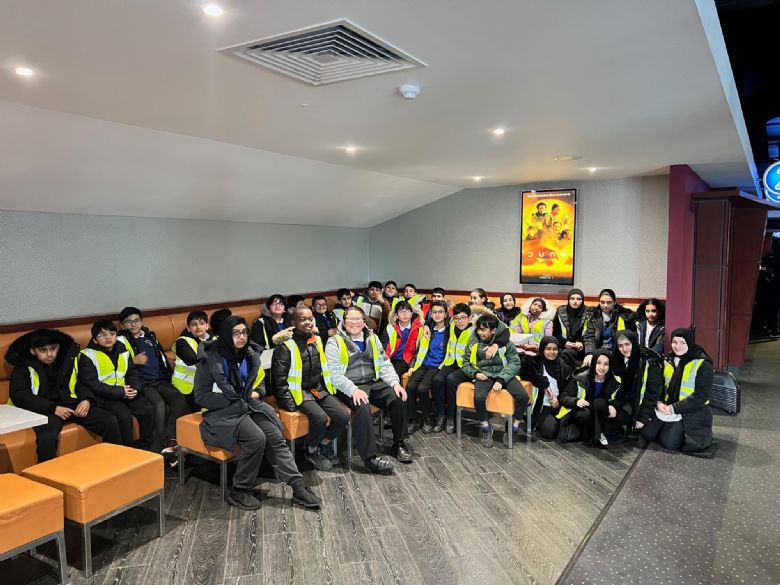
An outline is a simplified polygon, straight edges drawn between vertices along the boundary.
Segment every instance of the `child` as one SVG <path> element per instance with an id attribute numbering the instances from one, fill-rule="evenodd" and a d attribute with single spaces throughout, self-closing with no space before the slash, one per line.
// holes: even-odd
<path id="1" fill-rule="evenodd" d="M 469 306 L 464 303 L 458 303 L 452 309 L 453 315 L 450 321 L 445 356 L 439 371 L 433 379 L 432 385 L 436 415 L 436 423 L 431 432 L 440 432 L 444 429 L 446 420 L 446 432 L 450 434 L 455 433 L 456 392 L 459 384 L 471 380 L 461 370 L 464 360 L 465 351 L 472 333 L 470 318 L 472 314 Z M 504 342 L 508 341 L 509 335 L 506 331 Z"/>
<path id="2" fill-rule="evenodd" d="M 537 355 L 541 339 L 545 336 L 552 336 L 553 326 L 552 321 L 555 315 L 554 308 L 548 311 L 546 301 L 541 298 L 534 298 L 529 302 L 525 303 L 517 320 L 514 329 L 517 333 L 532 335 L 530 339 L 519 344 L 519 353 L 532 357 Z"/>
<path id="3" fill-rule="evenodd" d="M 324 346 L 327 342 L 328 338 L 336 334 L 337 330 L 338 320 L 334 312 L 328 310 L 327 299 L 323 296 L 319 295 L 312 298 L 312 309 L 315 322 L 315 326 L 318 333 Z"/>
<path id="4" fill-rule="evenodd" d="M 464 360 L 462 371 L 474 382 L 474 400 L 477 416 L 481 424 L 482 442 L 483 447 L 490 448 L 493 444 L 493 429 L 489 422 L 486 407 L 486 402 L 489 392 L 497 392 L 505 388 L 514 398 L 515 408 L 512 432 L 517 433 L 525 412 L 529 403 L 529 397 L 524 387 L 516 377 L 520 371 L 521 364 L 515 345 L 510 341 L 491 358 L 486 357 L 486 350 L 494 343 L 499 325 L 498 319 L 493 315 L 482 315 L 476 321 L 476 336 L 472 336 L 466 349 L 468 360 Z"/>
<path id="5" fill-rule="evenodd" d="M 390 314 L 388 318 L 389 323 L 380 335 L 380 340 L 396 372 L 400 378 L 408 371 L 414 357 L 417 345 L 419 333 L 422 326 L 422 314 L 419 307 L 412 307 L 406 300 L 398 302 L 396 307 Z"/>
<path id="6" fill-rule="evenodd" d="M 352 300 L 353 296 L 350 290 L 345 288 L 340 288 L 337 292 L 337 298 L 338 302 L 335 306 L 333 311 L 337 318 L 340 324 L 343 320 L 344 311 L 352 305 Z"/>
<path id="7" fill-rule="evenodd" d="M 200 343 L 211 338 L 207 314 L 202 311 L 193 311 L 187 315 L 187 326 L 173 344 L 172 350 L 176 357 L 173 374 L 171 380 L 174 387 L 184 396 L 187 403 L 192 411 L 200 410 L 195 402 L 193 393 L 194 379 L 197 362 L 197 353 Z"/>
<path id="8" fill-rule="evenodd" d="M 251 331 L 251 341 L 257 344 L 263 349 L 273 349 L 274 346 L 272 340 L 273 336 L 280 331 L 287 328 L 291 325 L 290 317 L 287 311 L 287 303 L 283 295 L 277 293 L 271 295 L 261 309 L 261 315 L 252 326 Z M 212 326 L 212 331 L 219 331 L 216 329 Z"/>

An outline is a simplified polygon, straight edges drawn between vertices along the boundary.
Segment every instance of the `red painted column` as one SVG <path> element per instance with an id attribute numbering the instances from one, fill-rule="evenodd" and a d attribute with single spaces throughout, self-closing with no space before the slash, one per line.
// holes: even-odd
<path id="1" fill-rule="evenodd" d="M 709 187 L 688 165 L 671 165 L 670 170 L 667 275 L 666 306 L 666 329 L 667 335 L 666 346 L 670 348 L 669 337 L 672 330 L 679 327 L 689 327 L 693 319 L 693 277 L 695 238 L 695 205 L 691 195 L 697 192 L 710 191 Z"/>

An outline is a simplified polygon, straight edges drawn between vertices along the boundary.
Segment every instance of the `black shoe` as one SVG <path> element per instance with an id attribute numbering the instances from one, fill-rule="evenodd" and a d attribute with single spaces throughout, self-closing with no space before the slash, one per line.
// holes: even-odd
<path id="1" fill-rule="evenodd" d="M 420 427 L 419 426 L 416 420 L 413 420 L 408 422 L 407 429 L 407 434 L 410 435 L 414 434 Z"/>
<path id="2" fill-rule="evenodd" d="M 393 464 L 386 459 L 378 456 L 374 456 L 364 461 L 364 465 L 371 473 L 388 475 L 393 473 Z"/>
<path id="3" fill-rule="evenodd" d="M 296 504 L 308 509 L 319 509 L 321 505 L 321 499 L 308 488 L 299 483 L 293 488 L 292 503 Z"/>
<path id="4" fill-rule="evenodd" d="M 434 422 L 433 417 L 427 417 L 424 423 L 422 428 L 422 432 L 426 434 L 430 434 L 434 429 Z"/>
<path id="5" fill-rule="evenodd" d="M 446 433 L 449 434 L 454 434 L 456 430 L 455 421 L 450 419 L 448 419 L 446 423 Z"/>
<path id="6" fill-rule="evenodd" d="M 227 502 L 231 505 L 237 508 L 248 511 L 253 510 L 258 510 L 261 506 L 261 502 L 253 495 L 249 491 L 243 490 L 238 490 L 234 488 L 230 490 L 230 491 L 227 497 Z"/>
<path id="7" fill-rule="evenodd" d="M 402 441 L 393 446 L 393 454 L 396 459 L 400 462 L 405 463 L 411 463 L 413 459 L 412 454 L 408 450 L 404 442 Z"/>
<path id="8" fill-rule="evenodd" d="M 332 463 L 338 463 L 339 459 L 333 448 L 333 444 L 334 443 L 330 442 L 326 444 L 320 444 L 319 449 L 321 454 L 325 457 Z"/>
<path id="9" fill-rule="evenodd" d="M 443 431 L 445 427 L 445 420 L 447 420 L 443 417 L 438 419 L 437 418 L 436 424 L 433 426 L 432 431 L 434 433 L 439 433 Z"/>
<path id="10" fill-rule="evenodd" d="M 324 471 L 328 471 L 332 468 L 332 464 L 330 460 L 322 454 L 319 450 L 315 450 L 313 453 L 307 449 L 304 458 L 304 459 L 312 464 L 317 470 Z"/>
<path id="11" fill-rule="evenodd" d="M 481 440 L 482 446 L 486 448 L 491 448 L 493 445 L 493 430 L 492 426 L 486 428 L 482 427 L 481 430 L 482 437 Z"/>
<path id="12" fill-rule="evenodd" d="M 643 449 L 644 449 L 649 445 L 649 441 L 642 436 L 641 435 L 638 437 L 637 444 L 638 448 Z"/>

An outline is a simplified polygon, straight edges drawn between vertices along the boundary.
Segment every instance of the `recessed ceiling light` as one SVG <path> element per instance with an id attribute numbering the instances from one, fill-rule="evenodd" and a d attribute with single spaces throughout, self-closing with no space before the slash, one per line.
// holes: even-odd
<path id="1" fill-rule="evenodd" d="M 552 160 L 560 162 L 565 161 L 569 161 L 578 160 L 582 158 L 582 156 L 578 155 L 562 155 L 558 156 L 555 156 Z"/>
<path id="2" fill-rule="evenodd" d="M 479 182 L 484 178 L 481 176 L 474 176 L 472 181 Z"/>
<path id="3" fill-rule="evenodd" d="M 31 68 L 22 66 L 17 68 L 16 67 L 15 72 L 18 76 L 28 78 L 33 76 L 34 72 Z"/>
<path id="4" fill-rule="evenodd" d="M 506 131 L 505 129 L 501 127 L 498 127 L 494 129 L 493 128 L 492 133 L 496 136 L 502 136 L 504 135 Z"/>
<path id="5" fill-rule="evenodd" d="M 216 4 L 208 4 L 203 7 L 203 12 L 207 15 L 211 17 L 219 17 L 223 15 L 225 11 L 221 7 Z"/>
<path id="6" fill-rule="evenodd" d="M 350 145 L 349 146 L 345 146 L 343 150 L 347 153 L 349 154 L 353 154 L 357 151 L 357 147 Z"/>
<path id="7" fill-rule="evenodd" d="M 591 167 L 587 169 L 591 174 L 596 172 L 599 169 L 596 167 Z"/>

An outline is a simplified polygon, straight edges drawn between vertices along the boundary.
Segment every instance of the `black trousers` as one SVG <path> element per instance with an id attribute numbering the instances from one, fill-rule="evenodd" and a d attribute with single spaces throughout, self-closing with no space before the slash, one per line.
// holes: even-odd
<path id="1" fill-rule="evenodd" d="M 523 385 L 516 378 L 512 378 L 509 382 L 502 382 L 502 387 L 508 391 L 514 398 L 515 407 L 514 418 L 522 420 L 529 403 L 529 397 Z M 496 380 L 490 378 L 487 380 L 474 380 L 474 403 L 478 419 L 483 422 L 488 420 L 488 413 L 486 407 L 486 400 Z"/>
<path id="2" fill-rule="evenodd" d="M 349 421 L 349 413 L 335 396 L 327 394 L 319 399 L 313 400 L 304 400 L 298 407 L 301 412 L 307 416 L 309 424 L 309 431 L 305 443 L 307 448 L 314 449 L 325 439 L 332 440 L 340 435 Z"/>
<path id="3" fill-rule="evenodd" d="M 622 435 L 625 435 L 625 427 L 629 426 L 633 424 L 633 405 L 630 403 L 626 403 L 617 413 L 616 418 L 607 418 L 605 425 L 604 432 L 605 435 L 609 441 L 615 440 Z"/>
<path id="4" fill-rule="evenodd" d="M 608 418 L 608 402 L 606 398 L 598 397 L 592 401 L 590 406 L 576 410 L 574 417 L 574 424 L 579 428 L 583 442 L 589 443 L 598 438 L 604 431 L 605 425 Z"/>
<path id="5" fill-rule="evenodd" d="M 554 409 L 550 406 L 545 406 L 543 405 L 536 420 L 536 429 L 543 438 L 548 439 L 556 439 L 559 430 L 560 422 L 555 415 L 559 409 Z"/>
<path id="6" fill-rule="evenodd" d="M 440 418 L 446 414 L 446 418 L 451 421 L 454 421 L 456 410 L 456 403 L 457 389 L 460 384 L 466 382 L 471 382 L 471 378 L 464 373 L 456 364 L 449 366 L 444 366 L 434 378 L 433 385 L 434 398 L 436 406 L 437 417 Z M 446 404 L 442 412 L 442 400 L 445 400 Z"/>
<path id="7" fill-rule="evenodd" d="M 413 372 L 410 377 L 406 389 L 408 398 L 407 398 L 408 420 L 415 421 L 417 414 L 417 401 L 419 401 L 423 419 L 429 417 L 432 411 L 431 392 L 433 381 L 435 377 L 439 372 L 439 368 L 434 366 L 425 366 L 423 365 Z"/>
<path id="8" fill-rule="evenodd" d="M 563 361 L 568 365 L 574 369 L 579 368 L 585 356 L 584 350 L 579 350 L 572 348 L 566 348 L 561 351 L 560 356 Z"/>
<path id="9" fill-rule="evenodd" d="M 641 436 L 649 442 L 658 440 L 664 448 L 671 451 L 675 451 L 680 449 L 683 443 L 684 435 L 683 421 L 665 422 L 659 419 L 653 414 L 652 418 L 644 426 L 641 430 Z"/>
<path id="10" fill-rule="evenodd" d="M 408 371 L 410 366 L 402 359 L 393 359 L 391 362 L 400 380 L 404 374 Z"/>
<path id="11" fill-rule="evenodd" d="M 103 400 L 100 407 L 112 413 L 118 422 L 122 444 L 128 446 L 134 446 L 140 449 L 150 450 L 153 441 L 155 422 L 155 413 L 153 405 L 140 392 L 133 400 Z M 139 440 L 134 442 L 133 437 L 133 416 L 138 420 L 139 428 Z"/>
<path id="12" fill-rule="evenodd" d="M 241 453 L 237 461 L 237 467 L 233 479 L 233 489 L 246 490 L 256 486 L 257 478 L 263 458 L 266 457 L 280 480 L 291 485 L 302 478 L 292 454 L 278 426 L 264 414 L 258 413 L 251 413 L 242 419 L 238 429 L 238 443 L 241 449 Z"/>
<path id="13" fill-rule="evenodd" d="M 143 395 L 154 406 L 155 430 L 163 448 L 171 441 L 176 441 L 176 420 L 187 412 L 187 403 L 184 395 L 179 392 L 170 382 L 163 380 L 156 381 L 144 381 L 143 390 Z"/>
<path id="14" fill-rule="evenodd" d="M 58 449 L 60 432 L 65 424 L 75 423 L 100 436 L 105 443 L 123 444 L 117 419 L 111 412 L 96 406 L 92 405 L 86 416 L 80 417 L 73 415 L 66 421 L 55 415 L 47 415 L 48 421 L 45 425 L 34 427 L 37 443 L 38 462 L 44 462 L 56 457 Z"/>

